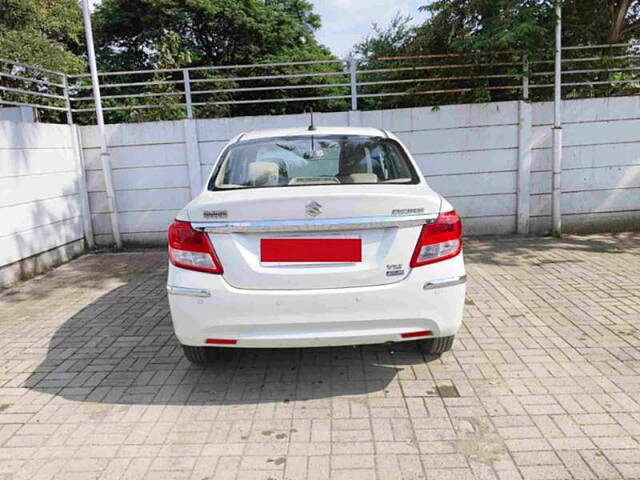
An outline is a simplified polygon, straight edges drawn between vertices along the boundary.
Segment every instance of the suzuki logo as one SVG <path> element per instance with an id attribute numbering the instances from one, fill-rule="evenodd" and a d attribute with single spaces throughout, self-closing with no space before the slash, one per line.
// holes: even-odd
<path id="1" fill-rule="evenodd" d="M 321 214 L 322 212 L 322 205 L 315 201 L 312 201 L 305 206 L 306 212 L 307 215 L 311 217 L 315 217 Z"/>

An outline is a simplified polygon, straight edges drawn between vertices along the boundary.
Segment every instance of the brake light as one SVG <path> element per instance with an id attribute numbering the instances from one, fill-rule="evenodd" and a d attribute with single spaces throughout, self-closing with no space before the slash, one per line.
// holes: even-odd
<path id="1" fill-rule="evenodd" d="M 424 225 L 422 230 L 411 261 L 411 267 L 417 267 L 441 261 L 455 256 L 460 253 L 462 246 L 462 227 L 460 218 L 454 210 L 441 213 L 434 223 Z"/>
<path id="2" fill-rule="evenodd" d="M 198 231 L 192 228 L 189 222 L 174 220 L 168 231 L 169 257 L 172 264 L 178 267 L 203 272 L 215 274 L 219 274 L 223 273 L 221 264 L 207 235 L 203 232 Z"/>

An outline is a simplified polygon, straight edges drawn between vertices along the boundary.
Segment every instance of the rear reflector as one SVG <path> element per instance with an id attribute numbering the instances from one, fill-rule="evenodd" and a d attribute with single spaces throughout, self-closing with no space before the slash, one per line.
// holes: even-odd
<path id="1" fill-rule="evenodd" d="M 362 261 L 361 238 L 291 238 L 289 239 L 261 239 L 261 262 L 323 262 L 350 263 Z"/>
<path id="2" fill-rule="evenodd" d="M 405 333 L 401 334 L 402 339 L 403 338 L 412 338 L 419 337 L 430 336 L 432 335 L 432 331 L 428 330 L 422 330 L 424 331 L 420 331 Z"/>
<path id="3" fill-rule="evenodd" d="M 237 339 L 221 339 L 207 338 L 205 342 L 207 344 L 224 344 L 233 345 L 237 343 Z"/>

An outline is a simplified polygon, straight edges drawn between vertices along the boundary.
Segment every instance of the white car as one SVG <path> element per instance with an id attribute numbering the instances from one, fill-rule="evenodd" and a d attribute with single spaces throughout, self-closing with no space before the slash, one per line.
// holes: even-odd
<path id="1" fill-rule="evenodd" d="M 169 250 L 168 295 L 174 329 L 188 359 L 199 364 L 211 360 L 216 347 L 260 348 L 333 346 L 418 341 L 424 352 L 437 355 L 450 349 L 462 321 L 466 278 L 462 252 L 461 221 L 451 205 L 427 185 L 410 153 L 395 136 L 386 131 L 372 128 L 309 128 L 254 131 L 236 136 L 223 150 L 210 175 L 205 189 L 178 214 L 168 233 Z"/>

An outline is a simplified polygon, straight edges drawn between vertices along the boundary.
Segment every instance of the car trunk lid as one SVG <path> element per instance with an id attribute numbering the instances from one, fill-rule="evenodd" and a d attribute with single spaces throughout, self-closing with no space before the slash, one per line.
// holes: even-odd
<path id="1" fill-rule="evenodd" d="M 379 184 L 248 189 L 204 192 L 187 207 L 187 214 L 194 227 L 206 230 L 224 268 L 224 278 L 233 287 L 244 289 L 280 290 L 340 288 L 389 284 L 403 279 L 409 272 L 409 264 L 421 227 L 428 219 L 437 217 L 442 199 L 424 185 L 383 185 Z"/>

